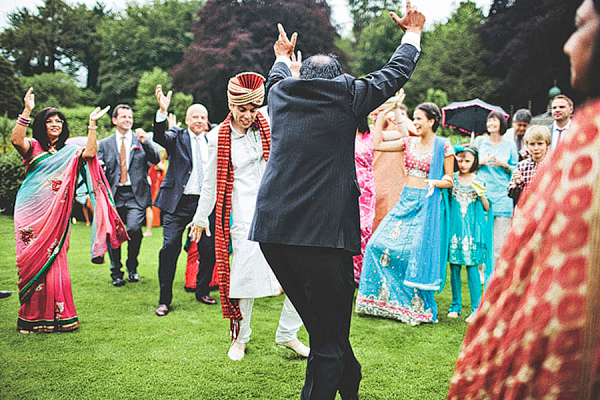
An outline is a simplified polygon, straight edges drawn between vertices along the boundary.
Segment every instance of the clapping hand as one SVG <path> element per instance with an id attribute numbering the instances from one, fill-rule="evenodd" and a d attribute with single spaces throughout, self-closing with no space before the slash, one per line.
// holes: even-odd
<path id="1" fill-rule="evenodd" d="M 135 131 L 135 133 L 138 138 L 143 145 L 146 142 L 147 138 L 147 133 L 141 128 L 137 128 Z"/>
<path id="2" fill-rule="evenodd" d="M 395 12 L 390 12 L 390 15 L 392 18 L 400 27 L 404 32 L 414 32 L 420 34 L 423 29 L 425 22 L 425 17 L 422 13 L 418 12 L 416 8 L 411 6 L 411 2 L 407 0 L 406 8 L 406 12 L 403 18 L 400 18 Z"/>
<path id="3" fill-rule="evenodd" d="M 178 123 L 176 117 L 176 115 L 172 113 L 169 113 L 169 115 L 167 117 L 168 128 L 177 127 L 181 127 L 181 122 Z"/>
<path id="4" fill-rule="evenodd" d="M 300 51 L 297 52 L 297 58 L 292 52 L 290 69 L 292 73 L 292 77 L 297 78 L 301 77 L 300 76 L 300 70 L 302 63 L 302 55 Z"/>
<path id="5" fill-rule="evenodd" d="M 282 25 L 279 22 L 278 25 L 279 34 L 278 39 L 274 45 L 274 51 L 276 57 L 283 56 L 291 58 L 294 52 L 298 34 L 295 32 L 292 34 L 291 39 L 288 39 L 287 35 Z"/>
<path id="6" fill-rule="evenodd" d="M 89 117 L 90 122 L 95 122 L 102 117 L 107 113 L 110 107 L 111 106 L 107 106 L 103 109 L 100 109 L 100 107 L 96 107 L 92 112 Z"/>
<path id="7" fill-rule="evenodd" d="M 162 90 L 162 85 L 158 84 L 156 87 L 155 95 L 159 104 L 160 112 L 165 115 L 170 104 L 171 98 L 173 92 L 169 91 L 166 96 L 164 94 Z"/>
<path id="8" fill-rule="evenodd" d="M 25 109 L 31 112 L 35 107 L 34 93 L 32 92 L 34 91 L 33 87 L 30 87 L 26 94 L 24 98 L 24 103 Z"/>

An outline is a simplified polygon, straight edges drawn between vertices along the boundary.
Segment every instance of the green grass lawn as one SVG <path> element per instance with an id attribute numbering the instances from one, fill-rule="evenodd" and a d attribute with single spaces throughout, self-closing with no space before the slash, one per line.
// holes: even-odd
<path id="1" fill-rule="evenodd" d="M 74 398 L 97 399 L 297 399 L 303 384 L 306 361 L 275 345 L 274 336 L 284 297 L 256 299 L 252 321 L 253 333 L 242 362 L 232 362 L 226 355 L 229 345 L 229 322 L 221 316 L 220 306 L 207 306 L 196 301 L 193 294 L 184 291 L 185 251 L 180 257 L 174 287 L 172 311 L 168 316 L 159 318 L 154 313 L 158 298 L 158 252 L 162 243 L 162 228 L 154 228 L 152 237 L 143 238 L 139 271 L 142 281 L 117 288 L 112 286 L 108 264 L 96 265 L 89 261 L 90 229 L 80 222 L 72 227 L 69 255 L 74 298 L 82 327 L 71 333 L 37 334 L 22 335 L 15 330 L 19 305 L 16 285 L 15 250 L 12 217 L 0 215 L 0 289 L 13 291 L 13 297 L 0 300 L 0 399 L 55 399 Z M 362 366 L 361 400 L 380 399 L 441 399 L 445 398 L 460 345 L 466 331 L 465 314 L 455 321 L 445 317 L 450 301 L 450 283 L 438 297 L 439 323 L 414 327 L 390 320 L 353 316 L 350 338 L 356 355 Z M 308 345 L 308 337 L 304 327 L 298 335 Z M 466 282 L 463 291 L 464 302 L 468 301 Z"/>

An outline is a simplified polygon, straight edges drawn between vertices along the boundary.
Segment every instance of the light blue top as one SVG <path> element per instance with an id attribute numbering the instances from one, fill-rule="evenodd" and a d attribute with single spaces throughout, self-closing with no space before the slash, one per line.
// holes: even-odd
<path id="1" fill-rule="evenodd" d="M 508 195 L 508 186 L 512 172 L 518 162 L 518 154 L 515 142 L 511 140 L 505 140 L 497 145 L 493 145 L 489 140 L 489 136 L 478 136 L 472 145 L 477 148 L 479 153 L 479 160 L 482 160 L 491 155 L 507 163 L 510 168 L 510 172 L 499 166 L 493 166 L 481 165 L 477 173 L 477 179 L 484 182 L 487 188 L 487 196 L 493 205 L 493 213 L 494 217 L 511 217 L 513 209 L 513 200 Z"/>

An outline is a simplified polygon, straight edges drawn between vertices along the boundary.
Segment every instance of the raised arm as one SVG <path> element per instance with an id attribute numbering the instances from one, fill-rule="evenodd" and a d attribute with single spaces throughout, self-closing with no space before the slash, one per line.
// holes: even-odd
<path id="1" fill-rule="evenodd" d="M 101 110 L 99 106 L 91 112 L 89 119 L 88 132 L 86 146 L 81 156 L 83 160 L 88 160 L 92 158 L 96 155 L 97 151 L 97 120 L 104 116 L 107 112 L 111 106 L 108 106 Z"/>
<path id="2" fill-rule="evenodd" d="M 290 39 L 288 39 L 287 35 L 282 25 L 279 22 L 278 26 L 279 34 L 278 38 L 273 47 L 276 59 L 274 64 L 269 73 L 267 81 L 265 85 L 267 94 L 271 87 L 279 81 L 292 76 L 292 72 L 290 68 L 292 62 L 291 58 L 294 53 L 294 51 L 297 39 L 297 32 L 293 33 Z"/>
<path id="3" fill-rule="evenodd" d="M 162 85 L 156 85 L 155 96 L 156 96 L 159 108 L 153 124 L 153 131 L 154 141 L 164 147 L 169 151 L 171 151 L 170 141 L 165 135 L 168 113 L 167 111 L 171 101 L 172 91 L 169 91 L 166 96 L 164 94 L 162 90 Z"/>
<path id="4" fill-rule="evenodd" d="M 22 157 L 29 151 L 31 144 L 26 139 L 26 129 L 30 122 L 30 116 L 31 112 L 35 106 L 33 87 L 30 87 L 24 98 L 24 109 L 17 120 L 17 123 L 13 129 L 11 137 L 11 142 Z"/>
<path id="5" fill-rule="evenodd" d="M 403 142 L 400 138 L 393 140 L 387 141 L 383 141 L 382 135 L 383 129 L 383 124 L 386 117 L 389 112 L 395 107 L 394 104 L 390 104 L 389 106 L 385 108 L 378 114 L 375 125 L 373 138 L 374 150 L 379 151 L 391 152 L 396 151 L 404 151 L 404 146 Z"/>
<path id="6" fill-rule="evenodd" d="M 364 78 L 355 80 L 351 89 L 353 98 L 352 105 L 354 113 L 359 117 L 366 116 L 370 112 L 396 93 L 409 79 L 416 65 L 420 52 L 420 35 L 425 22 L 425 16 L 411 6 L 411 2 L 407 0 L 407 10 L 404 17 L 400 18 L 394 13 L 390 11 L 390 16 L 405 33 L 399 46 L 389 61 L 383 68 L 368 75 Z"/>

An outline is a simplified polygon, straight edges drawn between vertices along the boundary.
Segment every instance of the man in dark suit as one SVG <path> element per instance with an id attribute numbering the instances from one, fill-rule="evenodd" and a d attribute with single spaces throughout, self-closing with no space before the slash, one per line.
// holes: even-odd
<path id="1" fill-rule="evenodd" d="M 196 211 L 204 174 L 204 165 L 208 160 L 208 147 L 206 135 L 209 129 L 208 112 L 202 104 L 194 104 L 188 108 L 185 121 L 188 129 L 184 130 L 175 126 L 166 131 L 167 112 L 172 93 L 163 94 L 161 85 L 157 85 L 156 92 L 159 108 L 153 129 L 155 141 L 165 147 L 169 156 L 169 166 L 154 203 L 161 211 L 163 226 L 163 246 L 159 254 L 159 281 L 160 287 L 159 304 L 155 314 L 162 316 L 168 314 L 172 298 L 172 288 L 177 260 L 181 250 L 183 232 L 192 219 Z M 214 237 L 203 234 L 197 245 L 200 256 L 196 287 L 196 299 L 202 303 L 212 305 L 217 301 L 209 295 L 209 286 L 215 261 L 214 250 Z M 210 219 L 211 229 L 214 229 L 214 213 Z"/>
<path id="2" fill-rule="evenodd" d="M 335 59 L 322 55 L 314 56 L 304 61 L 300 70 L 300 79 L 293 78 L 289 66 L 294 49 L 296 34 L 289 41 L 283 28 L 279 26 L 280 35 L 274 47 L 277 59 L 269 74 L 268 99 L 272 138 L 271 153 L 259 191 L 250 239 L 258 242 L 273 271 L 302 318 L 310 336 L 310 351 L 302 399 L 333 399 L 338 391 L 344 400 L 357 398 L 361 375 L 360 366 L 353 353 L 349 340 L 349 334 L 354 288 L 352 255 L 360 253 L 359 193 L 354 164 L 354 143 L 357 126 L 373 110 L 399 90 L 409 78 L 419 57 L 420 33 L 426 18 L 407 2 L 407 12 L 403 20 L 391 12 L 392 19 L 406 32 L 400 45 L 386 66 L 360 80 L 341 73 L 341 68 Z"/>
<path id="3" fill-rule="evenodd" d="M 139 129 L 134 133 L 131 129 L 133 122 L 132 110 L 128 105 L 120 104 L 113 110 L 112 121 L 116 128 L 116 133 L 100 141 L 98 147 L 98 158 L 104 165 L 106 176 L 110 186 L 118 213 L 125 224 L 130 238 L 128 242 L 128 252 L 126 264 L 129 282 L 138 282 L 140 278 L 137 271 L 138 263 L 137 259 L 140 249 L 142 238 L 142 226 L 144 221 L 146 208 L 151 205 L 150 185 L 148 181 L 148 163 L 155 164 L 160 161 L 160 155 L 146 135 L 144 131 Z M 115 249 L 108 246 L 112 282 L 114 286 L 124 286 L 120 247 Z"/>

